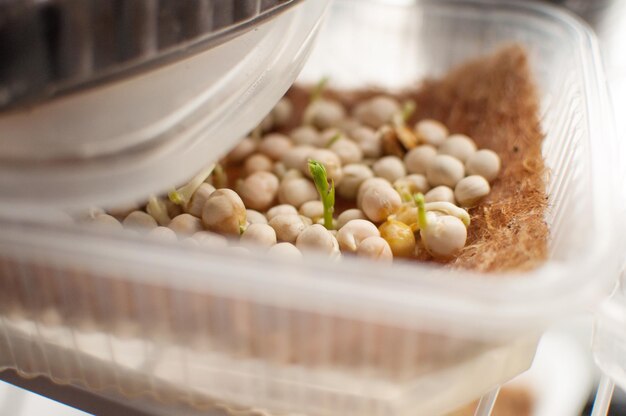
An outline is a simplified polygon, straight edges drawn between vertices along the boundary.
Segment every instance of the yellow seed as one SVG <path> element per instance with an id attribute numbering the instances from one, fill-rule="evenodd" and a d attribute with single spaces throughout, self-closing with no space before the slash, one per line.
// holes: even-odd
<path id="1" fill-rule="evenodd" d="M 403 223 L 410 226 L 418 222 L 417 208 L 413 202 L 406 202 L 402 204 L 402 205 L 395 214 L 394 219 Z"/>
<path id="2" fill-rule="evenodd" d="M 402 222 L 391 219 L 383 223 L 379 228 L 381 235 L 388 243 L 393 253 L 394 257 L 412 257 L 415 252 L 416 241 L 412 230 L 410 226 Z"/>

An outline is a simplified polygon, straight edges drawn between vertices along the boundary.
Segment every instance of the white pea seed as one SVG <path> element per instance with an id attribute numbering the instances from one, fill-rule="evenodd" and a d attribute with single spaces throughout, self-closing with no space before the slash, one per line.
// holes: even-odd
<path id="1" fill-rule="evenodd" d="M 181 214 L 172 219 L 170 223 L 168 224 L 168 228 L 172 229 L 176 234 L 185 235 L 191 235 L 197 232 L 202 230 L 202 221 L 198 218 L 192 215 L 185 213 L 186 214 Z"/>
<path id="2" fill-rule="evenodd" d="M 439 153 L 452 156 L 464 163 L 477 150 L 476 145 L 470 137 L 462 134 L 453 134 L 447 138 L 439 148 Z"/>
<path id="3" fill-rule="evenodd" d="M 202 222 L 207 229 L 222 234 L 239 235 L 241 228 L 246 226 L 246 210 L 243 202 L 237 193 L 227 188 L 217 190 L 211 194 L 209 198 L 206 202 L 203 209 Z"/>
<path id="4" fill-rule="evenodd" d="M 282 179 L 288 170 L 287 169 L 283 162 L 279 161 L 274 163 L 272 171 L 279 179 Z"/>
<path id="5" fill-rule="evenodd" d="M 298 236 L 295 245 L 302 253 L 313 252 L 317 252 L 333 256 L 337 256 L 339 253 L 339 246 L 337 240 L 324 226 L 318 224 L 314 224 L 305 228 Z"/>
<path id="6" fill-rule="evenodd" d="M 227 238 L 219 234 L 214 233 L 206 231 L 200 231 L 193 234 L 191 238 L 197 241 L 199 246 L 202 247 L 212 248 L 217 247 L 228 247 L 228 242 Z"/>
<path id="7" fill-rule="evenodd" d="M 362 123 L 374 128 L 378 128 L 392 120 L 392 117 L 400 111 L 400 105 L 395 99 L 384 96 L 377 96 L 356 106 L 354 113 L 354 117 Z"/>
<path id="8" fill-rule="evenodd" d="M 445 155 L 436 155 L 430 164 L 427 171 L 427 178 L 431 186 L 435 186 L 444 185 L 453 188 L 465 175 L 465 169 L 462 163 L 457 159 L 451 156 Z"/>
<path id="9" fill-rule="evenodd" d="M 467 237 L 467 231 L 466 227 L 460 219 L 456 217 L 448 215 L 439 215 L 429 212 L 427 216 L 428 226 L 424 229 L 420 230 L 421 239 L 427 251 L 434 257 L 440 259 L 449 259 L 455 256 L 462 250 L 465 245 Z"/>
<path id="10" fill-rule="evenodd" d="M 375 176 L 384 178 L 392 183 L 401 178 L 406 176 L 407 172 L 404 164 L 401 159 L 395 156 L 385 156 L 374 163 L 372 169 Z"/>
<path id="11" fill-rule="evenodd" d="M 150 231 L 146 236 L 151 239 L 160 241 L 169 242 L 177 241 L 178 239 L 175 232 L 169 228 L 162 226 L 158 226 Z"/>
<path id="12" fill-rule="evenodd" d="M 182 206 L 175 203 L 168 199 L 166 199 L 165 202 L 166 207 L 169 218 L 173 218 L 183 213 L 184 213 Z"/>
<path id="13" fill-rule="evenodd" d="M 399 179 L 394 182 L 393 186 L 396 190 L 400 191 L 402 190 L 407 192 L 411 195 L 418 193 L 425 193 L 429 191 L 430 187 L 428 182 L 425 176 L 420 174 L 411 174 Z"/>
<path id="14" fill-rule="evenodd" d="M 310 124 L 321 130 L 339 125 L 341 121 L 345 118 L 346 114 L 345 110 L 341 104 L 335 101 L 321 98 L 311 103 L 306 109 L 303 117 L 305 124 Z"/>
<path id="15" fill-rule="evenodd" d="M 196 190 L 193 195 L 186 207 L 186 211 L 190 214 L 197 217 L 202 217 L 202 210 L 206 201 L 212 193 L 217 189 L 212 185 L 207 183 L 203 183 Z"/>
<path id="16" fill-rule="evenodd" d="M 374 236 L 364 239 L 358 247 L 356 254 L 357 256 L 390 263 L 393 261 L 393 254 L 391 248 L 386 240 L 381 237 Z"/>
<path id="17" fill-rule="evenodd" d="M 336 187 L 337 194 L 346 199 L 353 200 L 356 198 L 359 188 L 364 181 L 374 176 L 372 170 L 368 167 L 362 164 L 356 163 L 358 164 L 350 164 L 343 167 L 343 175 L 341 183 Z"/>
<path id="18" fill-rule="evenodd" d="M 286 136 L 282 134 L 276 133 L 272 133 L 265 136 L 261 141 L 258 146 L 258 151 L 263 154 L 274 160 L 280 160 L 284 155 L 287 151 L 293 147 L 291 140 Z"/>
<path id="19" fill-rule="evenodd" d="M 111 215 L 107 214 L 98 214 L 92 219 L 87 222 L 90 226 L 98 229 L 105 230 L 119 230 L 124 229 L 122 225 L 116 218 Z"/>
<path id="20" fill-rule="evenodd" d="M 471 175 L 460 180 L 455 187 L 455 198 L 461 206 L 468 207 L 473 207 L 484 197 L 488 195 L 490 191 L 490 185 L 484 177 L 477 175 Z"/>
<path id="21" fill-rule="evenodd" d="M 437 154 L 436 148 L 431 145 L 420 145 L 410 150 L 404 157 L 404 162 L 409 173 L 420 174 L 425 175 L 429 165 Z"/>
<path id="22" fill-rule="evenodd" d="M 497 177 L 501 167 L 500 157 L 494 152 L 488 149 L 483 149 L 477 151 L 468 158 L 466 162 L 466 167 L 469 175 L 479 175 L 484 177 L 489 182 L 493 182 Z"/>
<path id="23" fill-rule="evenodd" d="M 350 140 L 344 136 L 339 139 L 331 145 L 329 149 L 334 152 L 338 155 L 341 161 L 342 165 L 351 164 L 360 162 L 363 158 L 363 153 L 360 147 L 354 142 Z"/>
<path id="24" fill-rule="evenodd" d="M 343 175 L 342 165 L 340 159 L 333 151 L 326 149 L 315 149 L 309 153 L 309 159 L 317 161 L 324 165 L 326 170 L 328 179 L 332 179 L 337 187 L 340 183 Z M 303 173 L 310 178 L 312 177 L 307 164 Z"/>
<path id="25" fill-rule="evenodd" d="M 337 127 L 350 136 L 352 131 L 362 126 L 360 122 L 357 120 L 351 117 L 347 117 L 342 120 Z"/>
<path id="26" fill-rule="evenodd" d="M 355 143 L 359 146 L 365 158 L 372 158 L 376 159 L 382 156 L 383 150 L 381 135 L 370 128 L 365 126 L 361 126 L 351 131 L 350 136 Z"/>
<path id="27" fill-rule="evenodd" d="M 281 180 L 281 184 L 283 182 L 289 181 L 293 179 L 297 179 L 304 178 L 304 176 L 300 170 L 293 169 L 289 169 L 283 176 Z"/>
<path id="28" fill-rule="evenodd" d="M 365 214 L 359 209 L 353 208 L 354 209 L 349 209 L 343 212 L 337 217 L 336 224 L 336 229 L 340 229 L 351 220 L 360 219 L 366 220 Z"/>
<path id="29" fill-rule="evenodd" d="M 402 201 L 400 196 L 397 191 L 390 186 L 377 186 L 375 187 L 370 187 L 364 192 L 362 201 L 361 202 L 362 206 L 361 209 L 372 222 L 381 222 L 386 220 L 388 216 L 392 215 L 400 208 Z"/>
<path id="30" fill-rule="evenodd" d="M 438 201 L 425 203 L 425 210 L 439 215 L 450 215 L 459 218 L 468 227 L 472 219 L 466 209 L 461 208 L 449 202 Z M 407 225 L 412 226 L 414 225 L 419 226 L 417 223 L 418 219 L 418 209 L 412 201 L 408 202 L 405 202 L 392 218 L 392 220 L 400 221 Z M 392 243 L 392 250 L 394 251 Z M 381 229 L 381 235 L 383 234 Z"/>
<path id="31" fill-rule="evenodd" d="M 375 236 L 380 238 L 380 233 L 377 227 L 372 222 L 362 219 L 355 219 L 349 221 L 342 227 L 338 231 L 337 236 L 337 240 L 342 251 L 355 253 L 358 249 L 358 248 L 362 241 L 369 237 Z"/>
<path id="32" fill-rule="evenodd" d="M 142 211 L 132 211 L 123 221 L 124 227 L 136 230 L 142 232 L 148 232 L 152 229 L 156 228 L 158 225 L 156 221 L 153 217 L 146 213 Z"/>
<path id="33" fill-rule="evenodd" d="M 282 97 L 275 106 L 272 111 L 273 116 L 275 125 L 279 127 L 283 126 L 287 124 L 291 118 L 293 114 L 293 105 L 289 99 L 285 97 Z"/>
<path id="34" fill-rule="evenodd" d="M 305 226 L 309 226 L 313 224 L 313 220 L 310 218 L 306 216 L 299 214 L 298 214 L 301 220 Z"/>
<path id="35" fill-rule="evenodd" d="M 419 141 L 437 147 L 441 145 L 449 135 L 447 127 L 442 123 L 436 120 L 426 119 L 416 123 L 415 127 L 415 131 Z"/>
<path id="36" fill-rule="evenodd" d="M 424 198 L 426 203 L 433 202 L 447 202 L 455 204 L 455 198 L 454 191 L 450 188 L 446 186 L 438 186 L 433 188 L 425 194 Z"/>
<path id="37" fill-rule="evenodd" d="M 285 214 L 275 215 L 269 222 L 269 225 L 275 230 L 277 238 L 280 241 L 294 243 L 299 235 L 307 225 L 304 223 L 299 215 Z"/>
<path id="38" fill-rule="evenodd" d="M 305 126 L 300 126 L 292 130 L 289 134 L 293 142 L 297 145 L 302 146 L 306 145 L 311 146 L 317 146 L 320 140 L 319 136 L 320 136 L 319 132 L 314 127 L 307 125 L 303 125 Z"/>
<path id="39" fill-rule="evenodd" d="M 257 245 L 255 246 L 268 248 L 276 244 L 277 240 L 276 232 L 274 230 L 270 225 L 266 224 L 251 224 L 244 232 L 241 237 L 240 241 L 244 244 Z"/>
<path id="40" fill-rule="evenodd" d="M 372 187 L 385 186 L 391 187 L 391 183 L 385 179 L 381 178 L 373 177 L 374 178 L 369 178 L 364 181 L 358 189 L 357 194 L 357 208 L 362 209 L 362 204 L 363 196 L 368 189 Z"/>
<path id="41" fill-rule="evenodd" d="M 298 248 L 294 245 L 290 243 L 286 243 L 282 242 L 284 243 L 279 243 L 271 247 L 268 251 L 268 255 L 272 256 L 276 258 L 287 259 L 292 259 L 296 260 L 302 258 L 302 254 Z"/>
<path id="42" fill-rule="evenodd" d="M 245 160 L 244 165 L 244 170 L 247 175 L 251 175 L 252 173 L 262 171 L 271 172 L 273 167 L 273 163 L 271 159 L 267 156 L 263 154 L 257 153 L 250 156 Z"/>
<path id="43" fill-rule="evenodd" d="M 265 211 L 271 206 L 277 195 L 279 187 L 279 181 L 276 176 L 269 172 L 260 171 L 252 174 L 243 180 L 238 188 L 238 192 L 245 206 L 256 210 Z"/>
<path id="44" fill-rule="evenodd" d="M 365 158 L 361 163 L 371 168 L 378 159 L 379 158 Z"/>
<path id="45" fill-rule="evenodd" d="M 467 210 L 456 205 L 448 202 L 431 202 L 429 203 L 425 203 L 425 210 L 428 212 L 434 212 L 435 214 L 448 215 L 456 217 L 460 219 L 464 224 L 467 228 L 471 222 L 471 218 Z"/>
<path id="46" fill-rule="evenodd" d="M 323 203 L 319 200 L 315 200 L 306 202 L 300 207 L 299 214 L 311 219 L 314 223 L 318 220 L 323 217 L 324 210 Z"/>
<path id="47" fill-rule="evenodd" d="M 246 213 L 247 221 L 248 223 L 253 224 L 258 223 L 267 224 L 267 218 L 262 213 L 255 210 L 250 209 L 246 209 Z"/>
<path id="48" fill-rule="evenodd" d="M 319 197 L 317 191 L 313 183 L 309 180 L 305 178 L 295 178 L 288 180 L 283 180 L 279 186 L 278 195 L 278 199 L 281 204 L 287 204 L 292 205 L 298 208 L 303 204 L 308 201 L 316 200 Z"/>
<path id="49" fill-rule="evenodd" d="M 307 162 L 311 153 L 315 149 L 309 145 L 301 145 L 292 148 L 284 154 L 281 160 L 287 170 L 296 169 L 303 172 L 308 168 Z"/>
<path id="50" fill-rule="evenodd" d="M 298 215 L 298 211 L 293 205 L 285 204 L 280 204 L 282 205 L 277 205 L 273 207 L 267 211 L 266 216 L 267 220 L 270 221 L 277 215 L 286 215 L 290 214 L 294 215 Z"/>
<path id="51" fill-rule="evenodd" d="M 107 209 L 107 213 L 112 216 L 119 218 L 124 218 L 132 212 L 140 209 L 139 204 L 135 203 L 131 203 L 121 206 L 117 206 L 111 209 Z"/>
<path id="52" fill-rule="evenodd" d="M 234 163 L 238 163 L 242 161 L 252 154 L 256 151 L 257 145 L 253 139 L 249 137 L 245 137 L 229 152 L 226 158 L 229 162 Z"/>

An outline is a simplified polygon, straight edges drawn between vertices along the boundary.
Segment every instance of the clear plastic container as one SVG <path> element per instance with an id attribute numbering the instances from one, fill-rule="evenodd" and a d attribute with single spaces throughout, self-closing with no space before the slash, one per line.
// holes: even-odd
<path id="1" fill-rule="evenodd" d="M 81 206 L 116 204 L 145 199 L 151 194 L 181 183 L 231 148 L 261 120 L 295 80 L 309 54 L 330 0 L 300 1 L 281 13 L 236 36 L 220 33 L 230 39 L 216 46 L 189 53 L 193 45 L 179 46 L 181 58 L 147 71 L 49 100 L 37 105 L 0 113 L 0 212 L 26 215 L 36 206 L 71 208 Z M 219 3 L 226 9 L 256 3 L 260 6 L 261 1 L 228 0 Z M 156 59 L 157 51 L 146 51 L 144 60 Z"/>
<path id="2" fill-rule="evenodd" d="M 304 82 L 329 74 L 336 87 L 350 87 L 376 84 L 395 89 L 444 71 L 465 59 L 487 53 L 505 42 L 519 42 L 527 47 L 540 91 L 545 160 L 551 171 L 548 187 L 550 207 L 545 218 L 551 229 L 549 261 L 531 272 L 500 275 L 454 271 L 421 264 L 400 263 L 388 266 L 347 259 L 334 265 L 312 259 L 297 263 L 271 261 L 259 254 L 242 257 L 227 250 L 206 253 L 186 247 L 88 233 L 74 228 L 4 220 L 1 225 L 0 244 L 0 328 L 0 368 L 16 368 L 24 376 L 43 374 L 61 383 L 75 383 L 94 389 L 114 388 L 127 395 L 151 394 L 162 400 L 175 400 L 202 407 L 218 401 L 314 416 L 433 415 L 446 412 L 481 395 L 526 369 L 532 361 L 538 335 L 547 325 L 563 315 L 595 304 L 611 286 L 617 272 L 611 175 L 615 141 L 603 72 L 594 35 L 578 19 L 551 7 L 533 3 L 474 0 L 463 1 L 437 0 L 391 6 L 356 0 L 336 0 L 316 48 L 301 77 Z"/>
<path id="3" fill-rule="evenodd" d="M 615 385 L 619 386 L 622 390 L 626 390 L 626 294 L 624 282 L 626 281 L 626 272 L 622 270 L 620 284 L 609 299 L 604 302 L 598 310 L 594 326 L 592 346 L 594 360 L 601 371 L 602 375 L 596 394 L 592 416 L 607 416 Z"/>

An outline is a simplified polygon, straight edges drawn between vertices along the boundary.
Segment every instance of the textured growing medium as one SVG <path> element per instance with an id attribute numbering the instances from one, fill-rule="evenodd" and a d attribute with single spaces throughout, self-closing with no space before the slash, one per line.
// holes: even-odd
<path id="1" fill-rule="evenodd" d="M 473 60 L 454 70 L 440 80 L 427 80 L 417 88 L 395 96 L 400 100 L 413 99 L 418 105 L 409 122 L 409 126 L 421 119 L 430 118 L 441 121 L 454 133 L 465 133 L 474 139 L 479 148 L 492 149 L 501 157 L 503 169 L 493 184 L 491 193 L 470 211 L 472 222 L 468 230 L 468 241 L 462 252 L 450 265 L 454 267 L 472 269 L 479 271 L 521 271 L 535 268 L 547 258 L 548 227 L 544 219 L 547 202 L 545 187 L 546 171 L 541 151 L 543 136 L 540 127 L 538 101 L 531 75 L 527 55 L 521 46 L 509 46 L 490 56 Z M 374 89 L 365 91 L 327 91 L 326 93 L 351 108 L 359 101 L 386 92 Z M 288 93 L 294 104 L 296 115 L 287 130 L 295 126 L 308 100 L 308 91 L 294 86 Z M 430 260 L 427 254 L 423 254 L 421 260 Z M 338 212 L 342 211 L 341 201 L 338 201 Z"/>

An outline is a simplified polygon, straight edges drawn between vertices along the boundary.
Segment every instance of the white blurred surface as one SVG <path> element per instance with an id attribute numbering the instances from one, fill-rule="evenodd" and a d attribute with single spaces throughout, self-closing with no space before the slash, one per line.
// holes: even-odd
<path id="1" fill-rule="evenodd" d="M 510 385 L 525 386 L 529 389 L 535 399 L 535 404 L 533 416 L 573 416 L 580 415 L 592 390 L 594 380 L 592 365 L 589 359 L 589 351 L 577 341 L 576 337 L 570 333 L 560 330 L 554 330 L 545 334 L 540 341 L 536 357 L 530 370 L 512 381 Z"/>
<path id="2" fill-rule="evenodd" d="M 88 414 L 55 401 L 31 392 L 0 381 L 0 415 L 5 416 L 84 416 Z"/>

